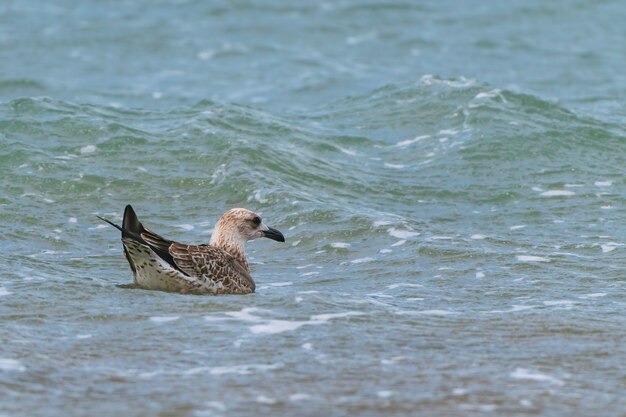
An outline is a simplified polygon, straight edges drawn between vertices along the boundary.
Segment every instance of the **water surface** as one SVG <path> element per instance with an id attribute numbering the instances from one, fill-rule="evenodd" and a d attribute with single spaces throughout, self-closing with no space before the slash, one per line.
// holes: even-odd
<path id="1" fill-rule="evenodd" d="M 0 6 L 0 215 L 2 226 L 0 261 L 0 416 L 156 415 L 161 416 L 399 416 L 418 415 L 441 416 L 623 416 L 625 403 L 624 239 L 626 139 L 624 53 L 626 6 L 616 1 L 421 2 L 338 2 L 286 5 L 281 2 L 119 1 L 109 4 L 64 0 L 55 2 L 11 1 Z M 149 227 L 176 240 L 207 243 L 215 221 L 227 209 L 239 205 L 261 212 L 266 222 L 284 233 L 288 242 L 256 241 L 247 246 L 258 291 L 248 296 L 194 296 L 119 288 L 132 280 L 116 231 L 97 220 L 96 214 L 118 220 L 129 202 Z"/>

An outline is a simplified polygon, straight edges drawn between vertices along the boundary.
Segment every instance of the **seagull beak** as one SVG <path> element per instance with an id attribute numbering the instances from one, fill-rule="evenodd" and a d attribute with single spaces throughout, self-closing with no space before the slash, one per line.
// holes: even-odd
<path id="1" fill-rule="evenodd" d="M 267 230 L 263 230 L 263 236 L 270 239 L 281 242 L 285 242 L 285 239 L 282 233 L 276 229 L 267 226 Z"/>

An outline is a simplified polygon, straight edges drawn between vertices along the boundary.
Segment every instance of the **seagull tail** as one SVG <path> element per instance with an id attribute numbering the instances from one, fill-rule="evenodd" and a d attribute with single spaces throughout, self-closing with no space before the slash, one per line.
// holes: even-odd
<path id="1" fill-rule="evenodd" d="M 138 241 L 142 241 L 140 234 L 146 230 L 138 219 L 131 205 L 127 205 L 124 212 L 124 218 L 123 216 L 122 226 L 120 226 L 107 219 L 100 216 L 97 216 L 99 219 L 105 222 L 119 230 L 122 234 L 122 237 L 130 237 Z"/>
<path id="2" fill-rule="evenodd" d="M 132 234 L 139 234 L 144 233 L 145 229 L 139 220 L 134 210 L 130 204 L 125 207 L 125 208 L 121 230 L 124 234 L 124 231 L 129 232 Z"/>
<path id="3" fill-rule="evenodd" d="M 145 231 L 145 229 L 138 219 L 131 205 L 127 205 L 125 209 L 122 226 L 120 226 L 103 217 L 96 216 L 101 220 L 118 229 L 122 235 L 122 239 L 127 238 L 131 238 L 145 245 L 144 241 L 141 237 L 141 233 Z M 129 253 L 126 245 L 123 245 L 124 255 L 129 264 L 131 269 L 136 276 L 137 269 L 132 258 Z"/>

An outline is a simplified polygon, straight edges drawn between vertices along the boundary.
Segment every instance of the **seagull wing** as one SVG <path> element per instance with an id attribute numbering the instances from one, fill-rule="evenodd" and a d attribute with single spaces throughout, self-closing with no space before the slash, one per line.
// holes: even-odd
<path id="1" fill-rule="evenodd" d="M 255 283 L 250 275 L 239 263 L 236 259 L 222 249 L 207 245 L 189 245 L 173 242 L 169 247 L 169 253 L 172 257 L 177 268 L 187 275 L 204 281 L 211 286 L 217 286 L 225 289 L 230 293 L 247 293 L 254 292 L 255 288 Z"/>

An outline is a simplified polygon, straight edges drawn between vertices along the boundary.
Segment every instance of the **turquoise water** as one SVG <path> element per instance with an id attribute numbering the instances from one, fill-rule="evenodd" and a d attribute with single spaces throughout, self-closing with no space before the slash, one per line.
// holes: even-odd
<path id="1" fill-rule="evenodd" d="M 401 2 L 346 1 L 321 3 L 164 1 L 44 2 L 22 0 L 0 4 L 0 286 L 0 416 L 297 416 L 623 416 L 626 366 L 624 206 L 626 195 L 626 72 L 626 5 L 619 1 Z M 288 242 L 254 241 L 247 248 L 258 292 L 245 296 L 192 296 L 118 287 L 132 281 L 116 230 L 97 221 L 96 214 L 118 220 L 129 202 L 148 226 L 171 239 L 207 243 L 214 223 L 227 208 L 241 206 L 261 212 L 265 221 L 283 232 Z"/>

